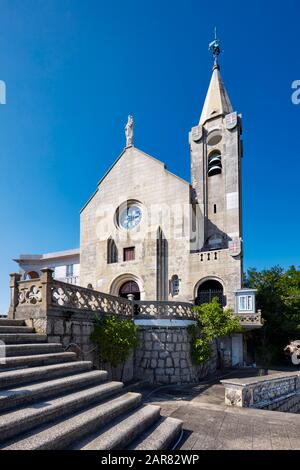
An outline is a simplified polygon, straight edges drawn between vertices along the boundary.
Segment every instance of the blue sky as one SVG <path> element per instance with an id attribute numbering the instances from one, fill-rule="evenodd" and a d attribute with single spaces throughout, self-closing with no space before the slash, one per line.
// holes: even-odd
<path id="1" fill-rule="evenodd" d="M 221 72 L 234 108 L 243 114 L 244 141 L 243 184 L 245 267 L 299 264 L 299 182 L 300 164 L 299 137 L 300 107 L 291 103 L 291 83 L 300 78 L 299 23 L 300 5 L 295 1 L 228 1 L 176 0 L 137 0 L 108 2 L 103 0 L 0 0 L 1 36 L 0 77 L 7 85 L 7 105 L 0 105 L 0 208 L 1 212 L 0 253 L 0 312 L 6 312 L 8 300 L 8 273 L 17 270 L 12 259 L 20 253 L 40 253 L 72 248 L 79 245 L 79 211 L 94 190 L 99 179 L 124 148 L 123 128 L 129 113 L 135 116 L 135 140 L 136 146 L 165 162 L 170 170 L 186 179 L 190 178 L 188 132 L 198 121 L 211 74 L 212 60 L 207 47 L 216 24 L 224 51 L 221 59 Z"/>

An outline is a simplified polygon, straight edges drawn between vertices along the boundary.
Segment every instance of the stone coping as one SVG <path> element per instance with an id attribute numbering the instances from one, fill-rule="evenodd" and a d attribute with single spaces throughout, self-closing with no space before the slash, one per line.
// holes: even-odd
<path id="1" fill-rule="evenodd" d="M 259 384 L 260 384 L 264 382 L 268 382 L 282 379 L 286 379 L 295 377 L 300 376 L 300 370 L 293 372 L 282 372 L 274 374 L 262 376 L 253 377 L 245 378 L 236 378 L 220 380 L 221 383 L 226 386 L 227 385 L 231 385 L 243 387 Z"/>

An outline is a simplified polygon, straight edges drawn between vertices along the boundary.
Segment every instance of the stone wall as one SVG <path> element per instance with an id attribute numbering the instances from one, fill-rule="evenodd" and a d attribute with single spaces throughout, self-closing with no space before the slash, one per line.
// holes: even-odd
<path id="1" fill-rule="evenodd" d="M 140 326 L 141 340 L 139 347 L 135 352 L 134 371 L 137 378 L 148 380 L 151 384 L 171 384 L 194 383 L 206 376 L 215 372 L 217 367 L 217 352 L 215 343 L 212 344 L 212 356 L 210 360 L 202 366 L 195 366 L 192 362 L 190 353 L 191 347 L 191 339 L 186 326 L 182 327 L 166 327 Z"/>
<path id="2" fill-rule="evenodd" d="M 274 403 L 272 403 L 262 409 L 281 412 L 296 413 L 300 413 L 300 394 L 296 394 L 296 395 L 290 397 L 282 400 L 280 400 Z"/>
<path id="3" fill-rule="evenodd" d="M 126 383 L 134 378 L 133 359 L 133 354 L 129 357 L 124 366 L 120 366 L 113 370 L 108 364 L 102 363 L 99 360 L 96 349 L 90 338 L 94 325 L 93 321 L 94 317 L 93 313 L 84 312 L 78 313 L 71 313 L 58 311 L 55 315 L 54 311 L 46 318 L 29 318 L 25 320 L 27 325 L 35 328 L 37 333 L 48 335 L 48 342 L 55 343 L 62 343 L 63 347 L 70 351 L 76 352 L 79 360 L 89 360 L 93 362 L 95 368 L 107 370 L 108 374 L 108 379 L 122 380 Z"/>

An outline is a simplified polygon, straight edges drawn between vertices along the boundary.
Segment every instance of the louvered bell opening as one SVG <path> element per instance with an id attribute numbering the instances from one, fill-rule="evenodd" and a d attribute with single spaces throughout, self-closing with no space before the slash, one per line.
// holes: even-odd
<path id="1" fill-rule="evenodd" d="M 217 154 L 213 155 L 209 158 L 208 169 L 208 176 L 212 176 L 214 175 L 221 174 L 222 170 L 221 155 L 215 155 Z"/>

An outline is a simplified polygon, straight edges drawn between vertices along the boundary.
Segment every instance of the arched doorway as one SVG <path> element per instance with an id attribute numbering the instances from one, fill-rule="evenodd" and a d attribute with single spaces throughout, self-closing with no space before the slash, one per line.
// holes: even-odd
<path id="1" fill-rule="evenodd" d="M 140 300 L 140 290 L 138 284 L 134 281 L 130 280 L 125 282 L 121 285 L 121 286 L 119 290 L 119 296 L 124 298 L 128 299 L 128 295 L 130 294 L 134 296 L 134 300 Z"/>
<path id="2" fill-rule="evenodd" d="M 211 279 L 203 282 L 199 285 L 195 302 L 196 305 L 201 305 L 205 303 L 209 303 L 216 297 L 220 305 L 224 306 L 225 302 L 224 300 L 223 287 L 219 281 Z"/>

